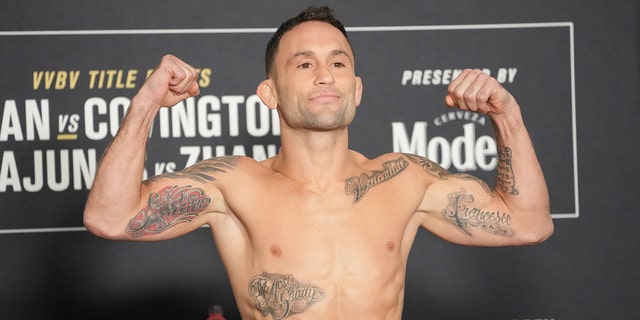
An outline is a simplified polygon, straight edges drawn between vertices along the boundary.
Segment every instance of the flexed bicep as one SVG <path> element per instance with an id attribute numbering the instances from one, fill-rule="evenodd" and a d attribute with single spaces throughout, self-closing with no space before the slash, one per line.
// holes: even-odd
<path id="1" fill-rule="evenodd" d="M 411 155 L 406 155 L 411 162 L 419 164 L 429 181 L 420 210 L 425 212 L 422 226 L 444 239 L 451 242 L 468 245 L 502 245 L 517 232 L 513 228 L 511 214 L 498 194 L 493 191 L 484 181 L 474 176 L 464 173 L 450 173 L 435 162 L 419 156 Z"/>
<path id="2" fill-rule="evenodd" d="M 215 186 L 216 176 L 233 169 L 237 163 L 238 157 L 231 156 L 209 159 L 196 164 L 181 171 L 167 173 L 149 178 L 143 182 L 143 186 L 148 191 L 144 193 L 148 195 L 145 203 L 141 204 L 141 208 L 129 221 L 125 229 L 126 233 L 135 238 L 141 238 L 147 236 L 153 236 L 157 238 L 174 237 L 188 232 L 209 222 L 207 218 L 202 216 L 206 213 L 219 212 L 225 208 L 224 201 L 219 189 Z"/>
<path id="3" fill-rule="evenodd" d="M 212 198 L 202 188 L 194 187 L 190 185 L 171 185 L 149 194 L 146 205 L 136 213 L 134 217 L 130 219 L 124 231 L 134 238 L 138 238 L 150 235 L 158 235 L 165 232 L 170 229 L 184 223 L 189 223 L 195 220 L 211 204 Z"/>
<path id="4" fill-rule="evenodd" d="M 512 226 L 512 218 L 510 213 L 506 209 L 502 209 L 498 206 L 487 205 L 485 200 L 480 199 L 477 202 L 478 195 L 468 191 L 463 186 L 459 189 L 447 194 L 447 204 L 441 213 L 443 219 L 454 225 L 462 232 L 470 237 L 483 233 L 487 235 L 492 235 L 504 237 L 512 237 L 515 233 Z M 478 196 L 485 196 L 483 193 Z"/>
<path id="5" fill-rule="evenodd" d="M 477 112 L 488 115 L 494 128 L 498 151 L 498 163 L 494 188 L 490 189 L 484 182 L 470 175 L 464 174 L 452 174 L 425 159 L 422 166 L 431 177 L 431 181 L 421 207 L 430 214 L 424 215 L 423 226 L 445 239 L 461 244 L 489 246 L 534 244 L 546 240 L 553 232 L 553 224 L 549 210 L 549 198 L 545 180 L 523 120 L 519 105 L 513 96 L 493 78 L 478 70 L 466 69 L 449 86 L 445 101 L 448 107 Z"/>

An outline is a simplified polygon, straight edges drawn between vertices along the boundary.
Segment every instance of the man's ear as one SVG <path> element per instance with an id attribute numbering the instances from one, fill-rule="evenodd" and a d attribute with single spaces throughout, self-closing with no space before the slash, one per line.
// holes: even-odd
<path id="1" fill-rule="evenodd" d="M 262 101 L 268 108 L 273 110 L 278 107 L 276 91 L 272 79 L 266 79 L 259 84 L 257 88 L 256 93 Z"/>
<path id="2" fill-rule="evenodd" d="M 356 84 L 355 99 L 355 103 L 356 107 L 360 104 L 362 96 L 363 90 L 363 85 L 361 77 L 356 77 Z"/>

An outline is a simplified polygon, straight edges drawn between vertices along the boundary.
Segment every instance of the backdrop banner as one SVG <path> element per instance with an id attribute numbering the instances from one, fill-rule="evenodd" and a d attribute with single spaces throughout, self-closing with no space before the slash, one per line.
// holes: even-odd
<path id="1" fill-rule="evenodd" d="M 0 43 L 26 53 L 13 59 L 9 50 L 1 57 L 3 87 L 1 94 L 3 109 L 0 125 L 0 139 L 3 143 L 0 168 L 0 201 L 16 208 L 26 200 L 27 214 L 0 220 L 1 229 L 79 227 L 78 212 L 82 209 L 84 192 L 90 188 L 100 155 L 117 131 L 131 98 L 140 87 L 159 59 L 159 53 L 174 53 L 198 69 L 202 93 L 171 108 L 162 109 L 155 121 L 151 135 L 145 177 L 182 169 L 206 158 L 234 154 L 249 155 L 260 161 L 275 155 L 279 146 L 279 127 L 277 115 L 264 106 L 254 92 L 257 85 L 264 77 L 263 54 L 265 43 L 274 29 L 189 29 L 185 30 L 133 30 L 0 33 Z M 372 157 L 391 151 L 413 153 L 430 158 L 451 171 L 472 173 L 492 183 L 497 163 L 496 144 L 488 117 L 468 111 L 448 110 L 443 103 L 447 85 L 465 68 L 477 68 L 493 76 L 519 99 L 545 172 L 551 178 L 552 212 L 558 217 L 578 217 L 575 133 L 575 100 L 573 94 L 573 25 L 569 22 L 554 23 L 458 26 L 361 27 L 349 29 L 357 57 L 357 72 L 365 81 L 365 96 L 351 134 L 352 148 Z M 463 44 L 483 48 L 470 55 L 458 50 Z M 52 206 L 72 209 L 51 213 Z M 500 52 L 493 51 L 504 42 L 509 43 Z"/>
<path id="2" fill-rule="evenodd" d="M 406 152 L 428 157 L 452 172 L 467 172 L 494 185 L 498 162 L 495 136 L 489 117 L 444 106 L 448 85 L 466 68 L 476 68 L 496 78 L 518 100 L 548 184 L 556 233 L 547 241 L 532 247 L 480 248 L 452 245 L 423 230 L 418 232 L 407 266 L 403 319 L 521 320 L 528 319 L 629 319 L 637 316 L 636 302 L 640 289 L 637 219 L 640 184 L 634 165 L 639 156 L 640 87 L 638 5 L 634 0 L 484 1 L 406 0 L 380 3 L 359 0 L 347 2 L 328 1 L 347 28 L 355 54 L 356 73 L 364 82 L 363 98 L 349 132 L 350 147 L 370 158 L 389 152 Z M 85 230 L 81 216 L 101 156 L 115 135 L 133 97 L 165 53 L 175 55 L 198 69 L 201 94 L 159 112 L 152 126 L 143 178 L 179 170 L 206 158 L 236 154 L 263 160 L 276 155 L 280 147 L 280 129 L 277 113 L 266 108 L 254 92 L 265 76 L 264 49 L 276 26 L 308 5 L 291 0 L 277 2 L 184 1 L 177 7 L 169 1 L 67 1 L 45 2 L 8 0 L 0 4 L 0 262 L 0 313 L 3 319 L 72 318 L 206 319 L 210 305 L 222 306 L 226 319 L 240 319 L 230 284 L 208 228 L 202 228 L 175 240 L 159 242 L 114 242 L 96 237 Z"/>

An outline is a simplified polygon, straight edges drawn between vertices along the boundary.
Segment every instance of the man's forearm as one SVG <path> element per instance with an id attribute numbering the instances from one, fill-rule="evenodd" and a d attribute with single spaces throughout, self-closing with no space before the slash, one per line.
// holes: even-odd
<path id="1" fill-rule="evenodd" d="M 120 224 L 122 219 L 130 215 L 131 210 L 135 209 L 139 204 L 141 183 L 146 153 L 146 147 L 149 134 L 157 109 L 143 101 L 139 101 L 134 98 L 117 134 L 105 152 L 99 164 L 91 191 L 87 200 L 85 211 L 85 224 L 96 225 L 108 228 L 111 224 L 116 225 Z"/>
<path id="2" fill-rule="evenodd" d="M 531 140 L 522 118 L 518 107 L 510 112 L 491 117 L 495 131 L 498 148 L 498 164 L 496 182 L 494 190 L 499 193 L 514 214 L 518 215 L 528 221 L 530 225 L 547 227 L 550 221 L 548 192 L 545 180 Z"/>

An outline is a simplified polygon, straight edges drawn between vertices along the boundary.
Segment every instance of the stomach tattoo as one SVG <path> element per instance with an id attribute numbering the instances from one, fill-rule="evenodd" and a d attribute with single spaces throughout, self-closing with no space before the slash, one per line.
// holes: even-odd
<path id="1" fill-rule="evenodd" d="M 249 284 L 249 292 L 256 302 L 256 308 L 261 312 L 263 316 L 271 315 L 274 319 L 284 319 L 289 316 L 302 313 L 310 308 L 312 304 L 323 299 L 325 294 L 323 289 L 309 282 L 301 282 L 297 280 L 291 275 L 273 274 L 265 272 L 252 278 Z"/>

